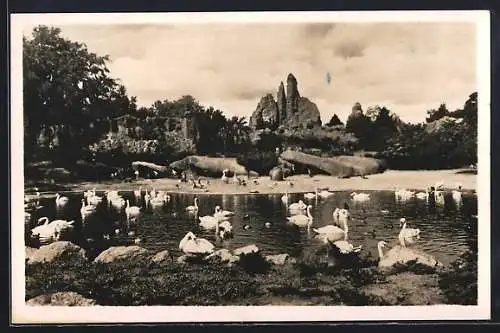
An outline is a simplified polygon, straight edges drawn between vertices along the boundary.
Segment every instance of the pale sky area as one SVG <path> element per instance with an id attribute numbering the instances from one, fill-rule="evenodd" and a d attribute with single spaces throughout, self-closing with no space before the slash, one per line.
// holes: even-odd
<path id="1" fill-rule="evenodd" d="M 437 107 L 444 102 L 450 110 L 461 107 L 470 94 L 477 90 L 476 67 L 476 32 L 474 23 L 405 23 L 267 24 L 207 24 L 185 25 L 132 24 L 122 25 L 60 26 L 64 37 L 87 44 L 89 50 L 100 55 L 108 54 L 112 61 L 108 66 L 113 77 L 120 78 L 130 95 L 137 96 L 139 106 L 149 106 L 156 100 L 173 100 L 188 93 L 199 100 L 202 105 L 221 109 L 227 117 L 235 115 L 249 118 L 261 97 L 268 92 L 275 96 L 280 82 L 285 81 L 289 72 L 297 77 L 299 93 L 317 104 L 325 124 L 335 112 L 345 122 L 354 102 L 360 102 L 365 112 L 368 106 L 383 105 L 399 115 L 404 121 L 421 122 L 425 120 L 426 110 Z M 326 82 L 327 73 L 331 74 L 331 83 Z"/>

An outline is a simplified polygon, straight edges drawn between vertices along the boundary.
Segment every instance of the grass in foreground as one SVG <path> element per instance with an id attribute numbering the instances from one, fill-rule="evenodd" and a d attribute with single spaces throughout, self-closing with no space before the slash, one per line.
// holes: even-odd
<path id="1" fill-rule="evenodd" d="M 142 259 L 118 261 L 108 264 L 97 264 L 89 262 L 60 260 L 50 263 L 30 265 L 26 267 L 26 300 L 42 294 L 65 291 L 74 291 L 87 298 L 93 299 L 100 305 L 271 305 L 277 304 L 300 305 L 385 305 L 450 303 L 455 304 L 477 304 L 477 270 L 473 255 L 466 254 L 448 269 L 442 272 L 429 271 L 416 266 L 398 267 L 388 274 L 383 274 L 373 267 L 361 264 L 351 268 L 332 266 L 322 260 L 311 260 L 304 258 L 296 263 L 279 266 L 269 266 L 258 256 L 246 258 L 241 264 L 231 267 L 214 264 L 179 264 L 174 262 L 161 266 Z"/>

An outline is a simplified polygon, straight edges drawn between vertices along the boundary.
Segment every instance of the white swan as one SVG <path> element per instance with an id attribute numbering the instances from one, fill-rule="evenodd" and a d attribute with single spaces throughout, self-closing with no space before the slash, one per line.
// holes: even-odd
<path id="1" fill-rule="evenodd" d="M 155 196 L 149 200 L 149 203 L 153 206 L 161 206 L 165 205 L 166 201 L 165 198 L 159 196 Z"/>
<path id="2" fill-rule="evenodd" d="M 440 182 L 436 182 L 434 185 L 435 190 L 443 190 L 444 186 L 444 181 L 438 181 Z"/>
<path id="3" fill-rule="evenodd" d="M 313 222 L 313 218 L 311 214 L 312 205 L 308 205 L 306 211 L 306 215 L 295 215 L 287 218 L 288 221 L 298 226 L 306 226 L 309 228 Z"/>
<path id="4" fill-rule="evenodd" d="M 343 228 L 335 225 L 327 225 L 320 228 L 312 228 L 313 232 L 317 234 L 324 242 L 328 241 L 333 242 L 340 240 L 347 240 L 348 236 L 348 224 L 347 222 L 348 218 L 343 218 L 338 221 L 342 223 Z"/>
<path id="5" fill-rule="evenodd" d="M 97 205 L 102 202 L 102 197 L 95 195 L 94 191 L 91 196 L 90 194 L 87 198 L 88 203 L 93 205 Z"/>
<path id="6" fill-rule="evenodd" d="M 196 237 L 192 232 L 188 232 L 180 242 L 179 245 L 179 249 L 183 251 L 186 254 L 194 255 L 199 254 L 208 254 L 213 252 L 215 247 L 208 240 L 201 238 Z"/>
<path id="7" fill-rule="evenodd" d="M 345 240 L 331 241 L 329 239 L 329 243 L 337 248 L 341 254 L 357 253 L 361 251 L 363 245 L 355 246 Z"/>
<path id="8" fill-rule="evenodd" d="M 39 220 L 45 221 L 45 223 L 36 227 L 32 229 L 31 230 L 31 235 L 37 237 L 39 240 L 41 244 L 46 244 L 51 242 L 55 240 L 58 236 L 58 232 L 55 225 L 53 225 L 49 223 L 49 219 L 47 218 L 45 219 L 43 218 Z"/>
<path id="9" fill-rule="evenodd" d="M 398 240 L 399 240 L 401 246 L 405 247 L 407 243 L 408 244 L 410 245 L 415 242 L 415 238 L 418 239 L 420 238 L 420 229 L 418 229 L 406 228 L 406 226 L 407 222 L 405 218 L 401 218 L 400 221 L 400 226 L 402 226 L 401 230 L 398 236 Z"/>
<path id="10" fill-rule="evenodd" d="M 93 205 L 89 205 L 91 204 L 86 205 L 86 203 L 85 199 L 82 199 L 81 201 L 82 205 L 80 211 L 80 212 L 82 216 L 86 216 L 91 214 L 95 212 L 96 211 L 96 207 Z"/>
<path id="11" fill-rule="evenodd" d="M 331 192 L 327 191 L 328 190 L 324 190 L 316 194 L 320 197 L 324 199 L 325 199 L 333 195 L 335 193 Z"/>
<path id="12" fill-rule="evenodd" d="M 235 214 L 231 211 L 225 210 L 221 210 L 223 209 L 219 206 L 216 206 L 215 209 L 215 214 L 219 216 L 225 217 L 229 217 L 234 215 Z"/>
<path id="13" fill-rule="evenodd" d="M 56 206 L 62 206 L 67 204 L 69 200 L 68 197 L 62 196 L 58 193 L 56 193 L 56 197 L 55 202 L 56 202 Z"/>
<path id="14" fill-rule="evenodd" d="M 318 192 L 317 187 L 315 190 L 315 193 L 310 192 L 305 194 L 304 193 L 304 198 L 308 200 L 311 200 L 317 198 Z"/>
<path id="15" fill-rule="evenodd" d="M 344 226 L 344 225 L 351 217 L 351 216 L 348 209 L 344 208 L 340 209 L 341 208 L 336 208 L 333 213 L 332 216 L 335 223 L 334 222 L 335 225 Z"/>
<path id="16" fill-rule="evenodd" d="M 462 186 L 461 184 L 457 184 L 457 190 L 453 190 L 452 193 L 452 197 L 455 202 L 455 203 L 460 204 L 462 201 Z"/>
<path id="17" fill-rule="evenodd" d="M 387 243 L 384 241 L 380 241 L 377 245 L 379 256 L 379 260 L 378 267 L 391 267 L 396 264 L 405 264 L 411 261 L 416 261 L 416 262 L 430 267 L 443 266 L 436 258 L 421 251 L 416 250 L 411 248 L 403 247 L 399 245 L 394 246 L 391 250 L 384 254 L 382 248 L 386 247 Z"/>
<path id="18" fill-rule="evenodd" d="M 415 194 L 415 192 L 413 191 L 408 190 L 404 189 L 398 189 L 396 190 L 395 191 L 395 195 L 396 201 L 407 201 L 411 199 Z"/>
<path id="19" fill-rule="evenodd" d="M 127 205 L 125 208 L 125 212 L 128 218 L 129 217 L 134 217 L 139 215 L 141 210 L 141 208 L 137 206 L 130 206 L 130 204 L 129 200 L 126 200 Z"/>
<path id="20" fill-rule="evenodd" d="M 228 221 L 224 221 L 220 223 L 217 230 L 216 231 L 218 234 L 222 239 L 227 238 L 227 237 L 232 235 L 232 232 L 233 228 L 230 222 Z"/>
<path id="21" fill-rule="evenodd" d="M 185 209 L 186 211 L 191 212 L 197 212 L 198 210 L 198 198 L 196 197 L 194 197 L 194 205 L 190 206 L 187 206 Z"/>
<path id="22" fill-rule="evenodd" d="M 307 206 L 302 200 L 299 200 L 298 202 L 290 204 L 289 207 L 290 210 L 304 210 L 308 207 Z"/>
<path id="23" fill-rule="evenodd" d="M 123 209 L 126 205 L 126 202 L 124 198 L 119 196 L 118 197 L 114 197 L 110 199 L 109 200 L 110 205 L 114 206 L 115 208 L 119 210 Z"/>
<path id="24" fill-rule="evenodd" d="M 370 200 L 370 194 L 363 193 L 359 193 L 353 192 L 350 195 L 352 200 L 358 202 L 365 202 Z"/>
<path id="25" fill-rule="evenodd" d="M 142 191 L 142 187 L 139 187 L 139 189 L 135 189 L 134 192 L 134 194 L 135 198 L 140 199 L 141 197 Z"/>
<path id="26" fill-rule="evenodd" d="M 435 190 L 434 194 L 435 204 L 438 206 L 445 206 L 445 200 L 444 191 L 440 190 Z"/>
<path id="27" fill-rule="evenodd" d="M 286 205 L 288 205 L 289 197 L 287 190 L 284 195 L 281 197 L 281 201 Z"/>
<path id="28" fill-rule="evenodd" d="M 415 194 L 416 198 L 420 200 L 428 200 L 429 198 L 429 191 L 427 188 L 425 192 L 419 192 Z"/>
<path id="29" fill-rule="evenodd" d="M 199 225 L 203 228 L 207 230 L 211 230 L 217 228 L 217 225 L 218 227 L 220 221 L 219 220 L 217 217 L 210 215 L 205 215 L 207 216 L 203 216 L 199 217 L 200 222 Z"/>

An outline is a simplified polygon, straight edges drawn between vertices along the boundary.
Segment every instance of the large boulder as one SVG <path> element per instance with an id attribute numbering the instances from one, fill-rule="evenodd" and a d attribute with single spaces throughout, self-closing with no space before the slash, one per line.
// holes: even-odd
<path id="1" fill-rule="evenodd" d="M 205 257 L 205 260 L 212 262 L 212 261 L 225 263 L 230 264 L 230 265 L 239 261 L 240 260 L 239 256 L 233 254 L 227 249 L 221 249 L 216 251 Z"/>
<path id="2" fill-rule="evenodd" d="M 48 245 L 42 246 L 38 249 L 34 251 L 30 250 L 25 251 L 27 258 L 27 263 L 30 264 L 42 262 L 51 262 L 57 259 L 76 260 L 86 260 L 86 255 L 84 250 L 80 247 L 68 241 L 58 241 Z"/>
<path id="3" fill-rule="evenodd" d="M 223 170 L 228 169 L 232 173 L 236 173 L 236 175 L 247 175 L 248 173 L 245 167 L 239 164 L 235 158 L 222 158 L 191 155 L 170 164 L 170 167 L 176 171 L 191 170 L 196 173 L 211 176 L 218 177 L 222 176 Z"/>
<path id="4" fill-rule="evenodd" d="M 384 172 L 386 168 L 384 161 L 372 158 L 351 156 L 338 156 L 325 158 L 311 155 L 296 151 L 286 150 L 281 154 L 281 158 L 289 162 L 314 168 L 322 171 L 333 176 L 344 177 L 359 176 Z"/>
<path id="5" fill-rule="evenodd" d="M 286 126 L 291 128 L 296 127 L 301 127 L 310 126 L 321 125 L 321 120 L 319 111 L 315 103 L 314 103 L 305 97 L 300 97 L 298 100 L 298 111 L 293 113 L 287 113 Z"/>
<path id="6" fill-rule="evenodd" d="M 254 112 L 251 116 L 249 122 L 250 127 L 255 129 L 266 128 L 276 129 L 279 123 L 279 119 L 278 106 L 272 94 L 267 94 L 261 98 Z"/>
<path id="7" fill-rule="evenodd" d="M 142 257 L 148 254 L 147 250 L 141 247 L 137 246 L 118 246 L 114 247 L 111 247 L 99 254 L 94 260 L 95 263 L 108 263 L 112 262 L 116 260 L 130 259 L 134 259 L 140 257 Z"/>
<path id="8" fill-rule="evenodd" d="M 164 250 L 157 253 L 151 257 L 151 262 L 152 262 L 158 265 L 163 266 L 171 263 L 172 261 L 173 263 L 173 258 L 169 251 L 168 250 Z"/>
<path id="9" fill-rule="evenodd" d="M 96 305 L 95 300 L 90 299 L 86 298 L 79 294 L 75 292 L 57 292 L 55 293 L 45 294 L 37 296 L 25 302 L 27 306 L 38 306 L 42 305 L 59 306 L 92 306 Z"/>
<path id="10" fill-rule="evenodd" d="M 282 168 L 278 166 L 270 170 L 269 175 L 272 181 L 282 181 L 284 178 L 284 172 Z"/>

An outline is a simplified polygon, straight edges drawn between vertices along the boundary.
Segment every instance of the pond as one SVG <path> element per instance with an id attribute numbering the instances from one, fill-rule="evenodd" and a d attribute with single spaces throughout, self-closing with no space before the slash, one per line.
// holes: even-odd
<path id="1" fill-rule="evenodd" d="M 41 208 L 32 216 L 31 228 L 39 217 L 47 216 L 50 220 L 57 219 L 75 220 L 77 225 L 71 240 L 96 254 L 107 247 L 115 245 L 131 245 L 137 240 L 139 246 L 156 251 L 167 249 L 175 255 L 180 255 L 179 242 L 189 230 L 219 247 L 231 249 L 255 243 L 264 254 L 288 253 L 293 256 L 298 256 L 318 248 L 322 244 L 304 229 L 287 224 L 288 212 L 281 200 L 282 194 L 269 194 L 221 195 L 199 194 L 199 216 L 212 215 L 216 205 L 235 213 L 231 220 L 234 237 L 218 242 L 213 231 L 205 231 L 198 226 L 199 221 L 195 215 L 186 212 L 185 207 L 193 204 L 194 194 L 170 194 L 171 201 L 163 207 L 146 207 L 143 192 L 141 198 L 135 198 L 134 192 L 118 192 L 133 205 L 142 206 L 142 212 L 137 221 L 127 221 L 125 213 L 108 206 L 103 192 L 96 191 L 98 195 L 104 196 L 103 202 L 98 205 L 96 213 L 82 221 L 80 213 L 82 193 L 64 193 L 70 200 L 63 209 L 56 209 L 55 199 L 40 199 Z M 346 202 L 349 206 L 352 218 L 349 224 L 349 239 L 355 246 L 360 245 L 376 259 L 377 255 L 377 242 L 383 240 L 391 246 L 396 245 L 400 218 L 406 217 L 409 228 L 420 228 L 421 237 L 414 246 L 433 255 L 445 264 L 450 263 L 477 243 L 477 196 L 464 193 L 461 205 L 455 203 L 450 193 L 446 193 L 444 206 L 438 206 L 414 198 L 404 203 L 396 202 L 393 191 L 363 191 L 370 194 L 371 199 L 365 203 L 355 203 L 350 198 L 350 192 L 337 192 L 325 199 L 305 200 L 303 194 L 289 194 L 290 202 L 296 202 L 300 199 L 312 205 L 313 227 L 320 227 L 332 223 L 332 212 L 337 207 L 342 208 Z"/>

